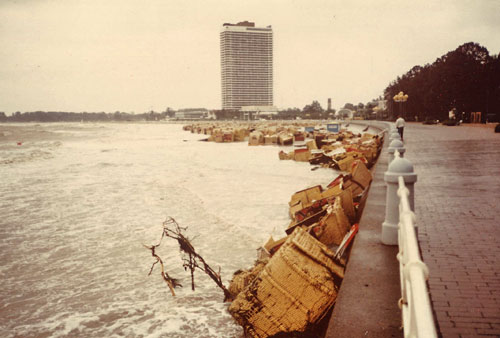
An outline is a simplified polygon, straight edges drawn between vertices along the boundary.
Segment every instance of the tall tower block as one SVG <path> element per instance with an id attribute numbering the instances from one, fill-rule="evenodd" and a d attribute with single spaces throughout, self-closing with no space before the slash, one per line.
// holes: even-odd
<path id="1" fill-rule="evenodd" d="M 244 21 L 236 24 L 224 23 L 220 33 L 221 65 L 222 89 L 222 109 L 237 110 L 244 106 L 273 106 L 273 32 L 271 26 L 257 28 L 253 22 Z"/>

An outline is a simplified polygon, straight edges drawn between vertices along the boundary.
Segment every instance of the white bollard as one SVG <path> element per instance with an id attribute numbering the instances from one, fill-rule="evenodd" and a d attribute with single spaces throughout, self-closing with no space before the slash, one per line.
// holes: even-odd
<path id="1" fill-rule="evenodd" d="M 403 142 L 397 139 L 395 139 L 391 141 L 388 148 L 389 160 L 389 164 L 394 160 L 395 156 L 395 151 L 398 151 L 400 155 L 400 157 L 404 157 L 405 149 Z"/>
<path id="2" fill-rule="evenodd" d="M 398 130 L 392 130 L 390 134 L 389 140 L 391 141 L 394 140 L 401 140 L 400 134 L 396 131 Z"/>
<path id="3" fill-rule="evenodd" d="M 396 157 L 389 165 L 387 170 L 383 176 L 387 186 L 385 219 L 382 225 L 382 229 L 381 240 L 383 244 L 390 245 L 398 245 L 399 204 L 400 200 L 397 193 L 398 189 L 398 177 L 403 176 L 405 184 L 409 191 L 409 199 L 411 211 L 414 211 L 414 184 L 417 180 L 417 176 L 414 172 L 412 163 L 406 159 L 401 157 Z"/>

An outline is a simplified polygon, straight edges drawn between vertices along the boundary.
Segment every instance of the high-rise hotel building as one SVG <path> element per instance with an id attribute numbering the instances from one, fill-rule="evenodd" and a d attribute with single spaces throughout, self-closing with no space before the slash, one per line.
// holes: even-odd
<path id="1" fill-rule="evenodd" d="M 224 23 L 220 35 L 221 59 L 222 85 L 222 109 L 235 110 L 245 106 L 273 106 L 273 34 L 271 26 L 263 27 L 257 27 L 251 22 L 245 21 L 235 24 Z"/>

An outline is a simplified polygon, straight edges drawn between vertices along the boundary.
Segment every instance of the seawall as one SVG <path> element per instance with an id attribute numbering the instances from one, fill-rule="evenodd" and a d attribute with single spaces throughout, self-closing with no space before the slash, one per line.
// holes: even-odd
<path id="1" fill-rule="evenodd" d="M 353 243 L 343 282 L 338 295 L 325 337 L 331 338 L 342 337 L 403 337 L 403 332 L 401 328 L 401 313 L 398 307 L 398 300 L 400 296 L 400 288 L 399 265 L 396 257 L 398 250 L 398 246 L 386 246 L 381 243 L 381 225 L 385 219 L 386 188 L 384 180 L 384 174 L 387 169 L 388 163 L 387 147 L 389 142 L 387 133 L 377 162 L 372 170 L 373 178 L 359 224 L 359 231 Z M 389 128 L 389 123 L 383 122 L 367 122 L 357 121 L 351 123 L 367 125 L 383 130 Z"/>

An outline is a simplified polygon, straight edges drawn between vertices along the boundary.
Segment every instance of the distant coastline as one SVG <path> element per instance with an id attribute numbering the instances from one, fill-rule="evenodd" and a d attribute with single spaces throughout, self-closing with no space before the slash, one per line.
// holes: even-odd
<path id="1" fill-rule="evenodd" d="M 17 112 L 8 117 L 4 113 L 0 113 L 0 122 L 70 122 L 104 122 L 109 121 L 113 122 L 118 121 L 157 121 L 169 119 L 174 114 L 168 111 L 160 113 L 150 111 L 152 112 L 138 114 L 134 114 L 118 111 L 113 113 L 97 112 L 84 112 L 80 113 L 72 112 L 54 112 L 37 111 L 33 112 Z"/>

